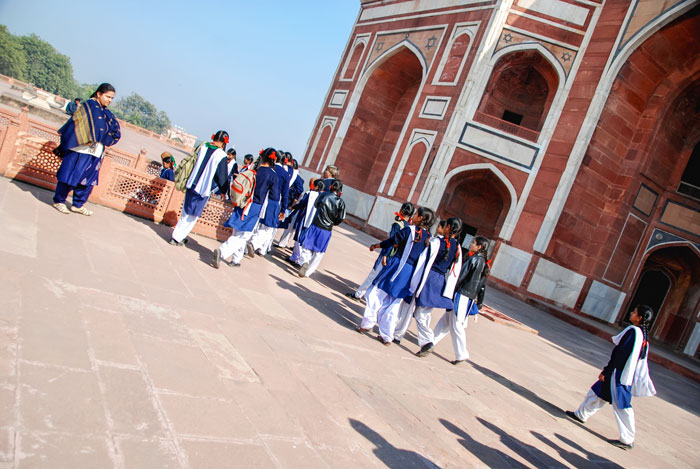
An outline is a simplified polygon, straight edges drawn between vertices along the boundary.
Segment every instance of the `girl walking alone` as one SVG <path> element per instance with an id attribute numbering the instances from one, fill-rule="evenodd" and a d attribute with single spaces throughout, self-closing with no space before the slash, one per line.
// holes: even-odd
<path id="1" fill-rule="evenodd" d="M 647 337 L 654 311 L 648 306 L 639 305 L 632 312 L 629 319 L 632 324 L 611 339 L 615 345 L 608 363 L 598 377 L 598 381 L 593 385 L 576 411 L 566 411 L 566 415 L 572 420 L 584 424 L 594 414 L 607 403 L 612 404 L 614 413 L 621 437 L 607 441 L 613 445 L 626 450 L 634 447 L 635 427 L 634 413 L 631 404 L 631 396 L 652 396 L 657 393 L 649 376 L 647 360 L 649 347 Z"/>

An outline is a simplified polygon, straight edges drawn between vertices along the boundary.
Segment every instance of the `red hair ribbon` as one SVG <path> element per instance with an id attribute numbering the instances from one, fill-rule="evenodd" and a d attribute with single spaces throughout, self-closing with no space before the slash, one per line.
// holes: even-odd
<path id="1" fill-rule="evenodd" d="M 262 156 L 264 152 L 264 149 L 261 149 L 259 153 L 259 156 Z"/>
<path id="2" fill-rule="evenodd" d="M 276 151 L 275 153 L 274 151 L 272 152 L 271 153 L 269 157 L 274 161 L 278 160 L 277 159 Z"/>
<path id="3" fill-rule="evenodd" d="M 446 245 L 446 246 L 449 251 L 450 247 L 450 238 L 451 228 L 449 224 L 447 226 L 447 234 L 445 235 Z"/>
<path id="4" fill-rule="evenodd" d="M 229 142 L 229 138 L 228 136 L 224 136 L 224 140 L 223 140 L 225 144 L 228 144 Z M 216 134 L 212 134 L 211 139 L 213 141 L 215 141 Z"/>

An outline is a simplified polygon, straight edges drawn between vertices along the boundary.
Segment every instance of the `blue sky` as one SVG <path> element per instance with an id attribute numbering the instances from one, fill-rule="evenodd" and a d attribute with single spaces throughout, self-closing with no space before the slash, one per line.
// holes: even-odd
<path id="1" fill-rule="evenodd" d="M 359 10 L 361 0 L 237 0 L 151 1 L 119 0 L 114 2 L 29 0 L 0 0 L 0 21 L 15 35 L 37 34 L 71 59 L 77 81 L 87 83 L 111 82 L 117 90 L 117 97 L 137 92 L 169 115 L 172 122 L 203 138 L 208 138 L 215 130 L 226 129 L 240 154 L 255 153 L 264 146 L 274 146 L 291 152 L 300 159 Z"/>

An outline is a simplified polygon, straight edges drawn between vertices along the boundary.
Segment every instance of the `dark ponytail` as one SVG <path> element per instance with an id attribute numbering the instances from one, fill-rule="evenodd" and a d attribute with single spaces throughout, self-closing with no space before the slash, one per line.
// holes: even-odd
<path id="1" fill-rule="evenodd" d="M 400 210 L 396 214 L 395 221 L 408 220 L 413 214 L 415 210 L 414 205 L 410 202 L 404 202 L 401 206 Z"/>
<path id="2" fill-rule="evenodd" d="M 486 257 L 489 246 L 489 242 L 487 238 L 480 236 L 475 237 L 475 241 L 479 249 L 476 254 L 483 254 L 485 258 Z"/>
<path id="3" fill-rule="evenodd" d="M 637 313 L 641 320 L 639 326 L 642 330 L 643 334 L 643 341 L 641 349 L 639 358 L 643 359 L 647 357 L 648 349 L 648 334 L 652 319 L 654 314 L 652 308 L 646 305 L 639 305 L 636 307 Z"/>

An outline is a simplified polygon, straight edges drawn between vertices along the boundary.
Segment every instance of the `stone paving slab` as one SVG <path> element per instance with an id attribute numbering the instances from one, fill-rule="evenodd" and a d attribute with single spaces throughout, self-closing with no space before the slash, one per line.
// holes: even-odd
<path id="1" fill-rule="evenodd" d="M 700 467 L 700 385 L 654 364 L 650 365 L 659 396 L 634 400 L 638 434 L 635 449 L 625 453 L 604 441 L 619 436 L 611 408 L 602 409 L 585 427 L 568 422 L 562 411 L 576 407 L 608 358 L 613 345 L 496 290 L 487 289 L 486 304 L 523 324 L 528 331 L 485 319 L 470 322 L 467 334 L 471 360 L 457 367 L 448 363 L 454 356 L 449 338 L 437 346 L 433 355 L 418 359 L 414 324 L 400 346 L 384 347 L 370 334 L 355 333 L 364 306 L 343 296 L 362 281 L 375 259 L 366 247 L 374 238 L 345 226 L 337 228 L 320 269 L 310 278 L 300 279 L 277 251 L 267 258 L 246 259 L 240 269 L 210 267 L 215 240 L 194 236 L 185 248 L 167 244 L 171 228 L 95 205 L 93 216 L 63 215 L 51 208 L 49 191 L 0 178 L 0 468 L 47 467 L 184 468 L 253 467 Z"/>

